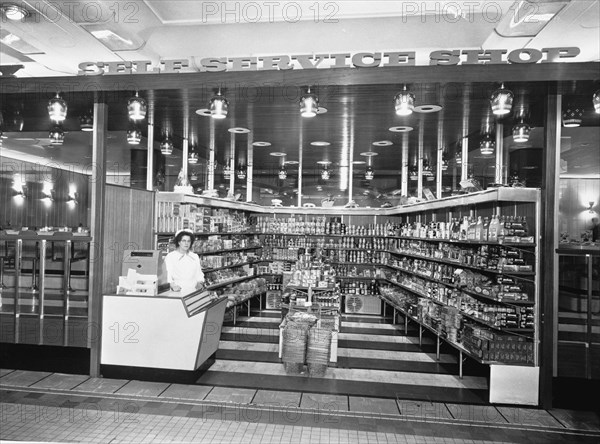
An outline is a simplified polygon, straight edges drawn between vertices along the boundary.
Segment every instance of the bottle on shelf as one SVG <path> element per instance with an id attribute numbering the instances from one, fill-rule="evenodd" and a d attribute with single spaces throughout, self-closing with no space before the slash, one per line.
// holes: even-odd
<path id="1" fill-rule="evenodd" d="M 475 228 L 475 238 L 474 240 L 478 241 L 482 241 L 483 239 L 483 224 L 482 217 L 478 216 Z"/>
<path id="2" fill-rule="evenodd" d="M 488 241 L 489 237 L 489 228 L 490 222 L 488 218 L 489 217 L 485 217 L 483 223 L 482 233 L 482 237 L 481 240 L 484 241 Z"/>

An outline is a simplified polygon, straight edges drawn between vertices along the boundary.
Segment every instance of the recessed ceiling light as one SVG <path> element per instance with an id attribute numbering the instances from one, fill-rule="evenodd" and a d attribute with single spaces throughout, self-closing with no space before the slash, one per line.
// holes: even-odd
<path id="1" fill-rule="evenodd" d="M 425 104 L 423 105 L 415 106 L 414 109 L 415 112 L 424 113 L 431 113 L 440 111 L 442 108 L 441 106 L 433 104 Z"/>
<path id="2" fill-rule="evenodd" d="M 351 162 L 356 165 L 361 165 L 366 163 L 365 161 L 358 160 Z"/>
<path id="3" fill-rule="evenodd" d="M 252 143 L 253 146 L 262 147 L 272 146 L 270 142 L 262 141 L 257 141 Z"/>
<path id="4" fill-rule="evenodd" d="M 372 145 L 377 146 L 389 146 L 393 145 L 392 141 L 387 140 L 383 140 L 381 141 L 376 141 L 372 143 Z"/>
<path id="5" fill-rule="evenodd" d="M 320 106 L 317 110 L 317 114 L 323 114 L 327 112 L 328 111 L 327 108 L 321 107 Z"/>
<path id="6" fill-rule="evenodd" d="M 286 153 L 280 152 L 271 152 L 270 155 L 273 156 L 278 157 L 282 157 L 286 156 Z"/>
<path id="7" fill-rule="evenodd" d="M 329 165 L 333 162 L 325 160 L 321 160 L 316 162 L 318 164 L 325 165 Z"/>
<path id="8" fill-rule="evenodd" d="M 359 155 L 366 157 L 370 157 L 377 156 L 378 154 L 378 153 L 370 151 L 368 152 L 359 153 L 361 154 Z"/>
<path id="9" fill-rule="evenodd" d="M 197 114 L 201 116 L 206 116 L 210 117 L 211 116 L 211 112 L 210 109 L 205 108 L 201 108 L 201 109 L 196 110 L 196 114 Z"/>
<path id="10" fill-rule="evenodd" d="M 389 131 L 394 132 L 409 132 L 413 130 L 415 128 L 408 126 L 394 126 L 396 127 L 391 127 L 390 126 Z"/>
<path id="11" fill-rule="evenodd" d="M 330 142 L 324 141 L 314 141 L 310 143 L 310 144 L 314 146 L 329 146 L 330 144 Z"/>
<path id="12" fill-rule="evenodd" d="M 296 165 L 300 163 L 297 161 L 291 160 L 289 161 L 285 161 L 284 164 L 289 165 Z"/>
<path id="13" fill-rule="evenodd" d="M 7 18 L 14 21 L 19 21 L 30 15 L 29 11 L 22 7 L 14 4 L 5 4 L 0 6 L 0 10 L 4 13 Z"/>
<path id="14" fill-rule="evenodd" d="M 228 131 L 232 133 L 236 133 L 240 134 L 245 133 L 249 133 L 250 131 L 249 129 L 241 127 L 232 127 L 234 128 L 229 128 Z"/>

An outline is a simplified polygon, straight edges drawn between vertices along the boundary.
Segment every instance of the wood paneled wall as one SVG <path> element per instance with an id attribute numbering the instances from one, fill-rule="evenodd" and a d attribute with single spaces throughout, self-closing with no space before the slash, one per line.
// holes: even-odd
<path id="1" fill-rule="evenodd" d="M 77 227 L 80 223 L 84 226 L 89 226 L 88 214 L 89 208 L 89 186 L 90 176 L 50 167 L 44 165 L 26 162 L 0 157 L 0 226 L 25 227 L 33 228 L 46 226 L 59 227 Z M 26 195 L 25 199 L 16 196 L 16 192 L 13 187 L 16 176 L 25 184 L 24 191 Z M 46 195 L 42 192 L 46 183 L 51 184 L 54 194 L 54 202 L 46 203 L 41 200 Z M 77 205 L 68 203 L 70 187 L 78 193 Z"/>
<path id="2" fill-rule="evenodd" d="M 111 185 L 106 185 L 103 257 L 103 294 L 115 293 L 122 267 L 123 252 L 128 249 L 155 250 L 153 234 L 154 200 L 154 192 Z"/>

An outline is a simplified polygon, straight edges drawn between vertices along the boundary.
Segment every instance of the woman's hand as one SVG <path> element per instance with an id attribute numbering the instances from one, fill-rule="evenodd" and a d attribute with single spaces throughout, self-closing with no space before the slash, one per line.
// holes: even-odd
<path id="1" fill-rule="evenodd" d="M 197 290 L 201 290 L 205 289 L 205 282 L 199 282 L 196 284 L 196 288 Z"/>
<path id="2" fill-rule="evenodd" d="M 180 286 L 176 284 L 171 284 L 171 290 L 177 292 L 181 291 L 181 286 Z"/>

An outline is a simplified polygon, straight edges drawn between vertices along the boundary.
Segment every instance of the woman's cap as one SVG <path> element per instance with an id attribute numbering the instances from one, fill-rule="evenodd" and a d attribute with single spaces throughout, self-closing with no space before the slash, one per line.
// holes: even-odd
<path id="1" fill-rule="evenodd" d="M 187 229 L 182 229 L 178 231 L 177 231 L 175 235 L 175 237 L 179 236 L 182 232 L 183 233 L 189 234 L 193 236 L 193 232 L 191 230 Z"/>

